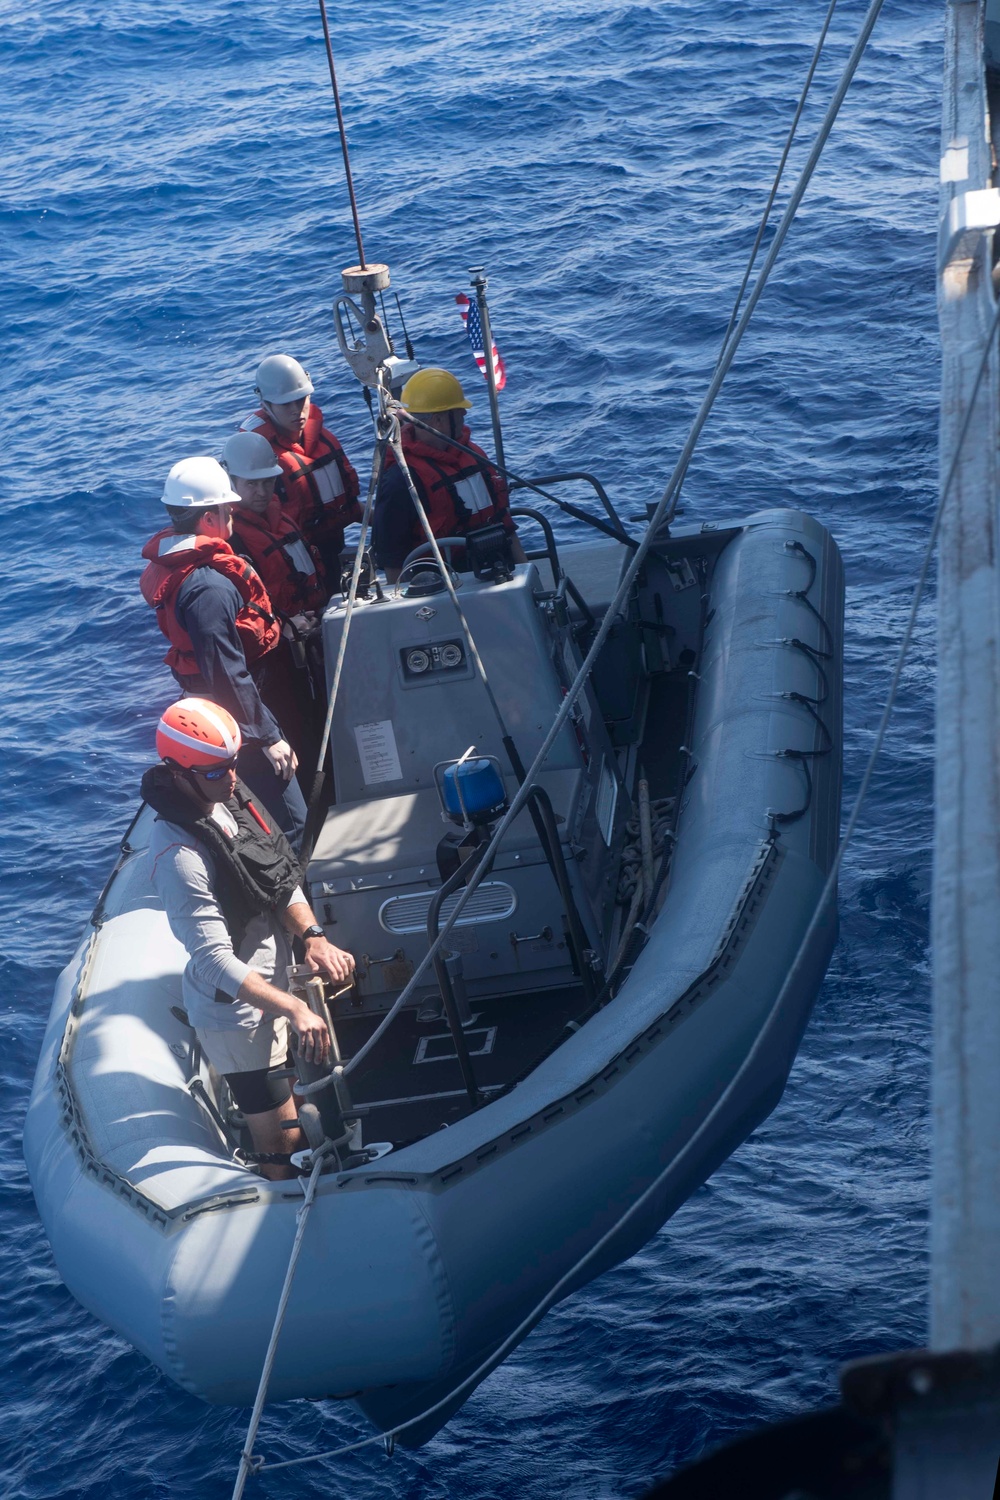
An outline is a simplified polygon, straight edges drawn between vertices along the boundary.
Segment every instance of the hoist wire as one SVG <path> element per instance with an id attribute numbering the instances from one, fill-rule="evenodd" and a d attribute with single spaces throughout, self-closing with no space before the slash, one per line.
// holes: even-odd
<path id="1" fill-rule="evenodd" d="M 251 1438 L 246 1442 L 240 1469 L 260 1473 L 343 1456 L 384 1441 L 428 1421 L 466 1395 L 491 1372 L 637 1214 L 661 1192 L 670 1175 L 679 1173 L 712 1131 L 758 1061 L 780 1037 L 784 1008 L 797 986 L 800 971 L 810 963 L 812 943 L 829 916 L 844 854 L 852 839 L 882 749 L 922 601 L 944 510 L 953 484 L 1000 318 L 999 303 L 986 342 L 956 447 L 933 519 L 881 720 L 850 815 L 821 894 L 781 990 L 743 1064 L 689 1141 L 607 1232 L 568 1270 L 492 1354 L 440 1401 L 390 1430 L 331 1450 L 270 1464 L 250 1456 Z M 760 295 L 878 17 L 884 0 L 873 0 L 815 144 L 773 240 L 767 259 L 730 343 L 726 347 L 681 456 L 592 645 L 522 785 L 494 833 L 477 870 L 482 871 L 529 794 L 532 777 L 545 760 L 588 677 L 620 603 L 624 600 L 676 492 L 677 477 L 682 474 Z M 434 944 L 377 1030 L 344 1070 L 349 1071 L 366 1055 L 408 998 L 479 882 L 474 871 Z"/>
<path id="2" fill-rule="evenodd" d="M 725 349 L 738 315 L 740 305 L 751 275 L 790 152 L 832 20 L 837 0 L 831 0 L 789 130 L 773 183 L 761 219 L 757 233 L 723 339 L 721 349 Z"/>
<path id="3" fill-rule="evenodd" d="M 836 5 L 838 0 L 831 0 L 828 8 L 791 124 L 743 276 L 717 356 L 717 368 L 726 350 L 766 229 L 793 142 L 822 52 Z M 680 488 L 686 475 L 687 467 L 686 461 L 677 480 L 675 495 L 679 495 Z"/>
<path id="4" fill-rule="evenodd" d="M 401 993 L 369 1039 L 345 1066 L 345 1073 L 351 1073 L 369 1055 L 412 996 L 481 881 L 503 838 L 527 801 L 535 776 L 551 751 L 591 673 L 620 609 L 627 598 L 660 526 L 669 522 L 686 467 L 761 295 L 866 46 L 885 0 L 872 0 L 863 25 L 814 144 L 777 229 L 763 267 L 731 339 L 721 357 L 670 480 L 631 559 L 587 653 L 522 783 L 491 837 L 485 854 L 451 909 L 437 936 Z"/>
<path id="5" fill-rule="evenodd" d="M 932 520 L 883 712 L 851 812 L 811 920 L 802 939 L 781 990 L 743 1064 L 690 1140 L 606 1233 L 558 1281 L 497 1349 L 448 1394 L 426 1410 L 389 1430 L 334 1449 L 268 1464 L 257 1458 L 254 1473 L 270 1472 L 306 1463 L 338 1458 L 383 1442 L 429 1420 L 469 1392 L 491 1372 L 604 1250 L 639 1211 L 662 1191 L 669 1174 L 681 1175 L 703 1140 L 709 1137 L 731 1101 L 737 1097 L 744 1079 L 780 1039 L 783 1007 L 798 984 L 799 973 L 809 960 L 811 944 L 830 914 L 844 855 L 853 838 L 882 748 L 901 682 L 902 674 L 912 641 L 942 521 L 975 410 L 976 402 L 1000 322 L 999 301 L 988 334 L 950 466 Z"/>
<path id="6" fill-rule="evenodd" d="M 667 524 L 673 519 L 679 490 L 699 437 L 772 270 L 833 126 L 885 0 L 872 0 L 837 88 L 831 100 L 808 158 L 803 167 L 775 233 L 760 273 L 734 331 L 721 351 L 707 392 L 657 510 Z"/>
<path id="7" fill-rule="evenodd" d="M 318 0 L 336 112 L 351 210 L 359 257 L 359 265 L 362 270 L 367 269 L 349 155 L 345 125 L 341 104 L 326 9 L 325 0 Z"/>
<path id="8" fill-rule="evenodd" d="M 241 1456 L 240 1465 L 231 1500 L 241 1500 L 248 1476 L 254 1471 L 253 1446 L 261 1418 L 272 1371 L 310 1210 L 313 1206 L 317 1185 L 328 1145 L 325 1141 L 313 1154 L 312 1166 L 303 1201 L 298 1210 L 296 1230 L 252 1412 Z"/>

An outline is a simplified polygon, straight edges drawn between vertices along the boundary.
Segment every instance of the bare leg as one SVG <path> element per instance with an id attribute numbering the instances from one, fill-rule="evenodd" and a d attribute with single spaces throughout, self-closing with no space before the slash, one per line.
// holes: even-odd
<path id="1" fill-rule="evenodd" d="M 293 1097 L 289 1097 L 283 1104 L 271 1110 L 258 1113 L 244 1113 L 244 1118 L 251 1134 L 256 1151 L 263 1153 L 295 1152 L 306 1148 L 307 1142 L 300 1129 L 284 1130 L 281 1122 L 297 1120 L 297 1107 Z M 271 1181 L 286 1180 L 296 1176 L 294 1168 L 273 1164 L 261 1164 L 260 1173 Z"/>

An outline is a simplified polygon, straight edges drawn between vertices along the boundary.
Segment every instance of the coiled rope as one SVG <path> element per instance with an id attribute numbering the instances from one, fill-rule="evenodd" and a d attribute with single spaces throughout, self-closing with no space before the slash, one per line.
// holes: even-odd
<path id="1" fill-rule="evenodd" d="M 639 811 L 637 807 L 626 824 L 626 841 L 622 853 L 616 897 L 616 902 L 621 905 L 629 905 L 643 875 L 643 854 Z M 671 796 L 651 800 L 650 804 L 651 818 L 651 852 L 656 858 L 662 855 L 670 830 L 675 799 Z"/>
<path id="2" fill-rule="evenodd" d="M 882 749 L 926 585 L 943 512 L 949 496 L 1000 317 L 999 303 L 988 336 L 950 468 L 934 516 L 883 713 L 855 801 L 817 906 L 778 997 L 742 1066 L 687 1144 L 600 1239 L 567 1271 L 503 1342 L 443 1399 L 389 1431 L 332 1449 L 270 1464 L 251 1454 L 253 1440 L 249 1432 L 241 1460 L 241 1475 L 272 1471 L 343 1456 L 395 1438 L 407 1430 L 426 1423 L 472 1391 L 493 1370 L 644 1207 L 663 1190 L 671 1175 L 680 1175 L 740 1090 L 746 1076 L 780 1033 L 783 1012 L 809 958 L 812 941 L 828 918 L 844 854 L 851 841 Z M 518 794 L 490 842 L 492 854 L 525 799 L 530 780 L 547 756 L 588 675 L 619 604 L 623 601 L 676 492 L 678 483 L 754 309 L 867 44 L 884 0 L 873 0 L 820 131 L 776 234 L 764 267 L 732 339 L 721 358 L 681 456 L 593 644 Z M 352 1060 L 352 1067 L 383 1032 L 449 932 L 464 903 L 478 884 L 474 874 L 427 956 L 369 1043 Z M 266 1384 L 263 1373 L 255 1411 L 262 1410 Z M 281 1328 L 277 1318 L 271 1341 L 275 1348 Z M 239 1500 L 242 1484 L 232 1498 Z"/>

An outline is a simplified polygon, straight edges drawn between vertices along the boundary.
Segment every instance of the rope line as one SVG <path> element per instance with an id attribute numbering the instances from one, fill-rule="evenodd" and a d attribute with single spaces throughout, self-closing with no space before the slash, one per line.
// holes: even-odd
<path id="1" fill-rule="evenodd" d="M 309 1214 L 315 1200 L 316 1188 L 323 1164 L 323 1159 L 329 1147 L 325 1141 L 313 1154 L 312 1167 L 303 1202 L 298 1211 L 295 1235 L 249 1424 L 241 1455 L 240 1465 L 231 1500 L 240 1500 L 248 1477 L 257 1467 L 252 1451 L 260 1421 L 304 1236 Z"/>
<path id="2" fill-rule="evenodd" d="M 493 1353 L 442 1400 L 385 1433 L 379 1433 L 341 1447 L 274 1463 L 259 1462 L 258 1472 L 270 1472 L 310 1462 L 337 1458 L 382 1442 L 434 1417 L 486 1377 L 612 1240 L 662 1187 L 671 1172 L 678 1172 L 713 1127 L 748 1072 L 768 1046 L 781 1021 L 782 1010 L 820 928 L 826 920 L 845 852 L 852 840 L 884 742 L 916 624 L 942 520 L 969 428 L 994 337 L 1000 324 L 1000 306 L 998 302 L 952 460 L 932 521 L 881 720 L 848 821 L 814 912 L 783 985 L 745 1061 L 705 1120 L 681 1151 L 619 1219 L 553 1287 Z"/>
<path id="3" fill-rule="evenodd" d="M 345 1074 L 352 1072 L 371 1051 L 413 995 L 483 877 L 504 836 L 526 803 L 535 775 L 546 760 L 586 684 L 622 603 L 628 596 L 660 525 L 670 521 L 679 487 L 699 437 L 754 312 L 856 70 L 884 0 L 873 0 L 817 137 L 769 249 L 767 258 L 730 342 L 720 358 L 675 469 L 630 560 L 620 584 L 602 620 L 590 648 L 508 810 L 498 824 L 481 861 L 465 886 L 435 940 L 400 994 L 370 1038 L 345 1066 Z"/>
<path id="4" fill-rule="evenodd" d="M 802 169 L 771 243 L 763 266 L 734 332 L 720 353 L 710 385 L 662 499 L 668 502 L 665 518 L 668 524 L 673 517 L 679 490 L 699 437 L 771 272 L 839 112 L 885 0 L 871 0 L 870 6 L 837 88 L 831 100 L 808 158 Z"/>
<path id="5" fill-rule="evenodd" d="M 924 591 L 944 509 L 958 465 L 1000 315 L 998 303 L 949 473 L 936 509 L 883 714 L 855 802 L 820 897 L 782 988 L 743 1064 L 690 1140 L 626 1211 L 558 1281 L 497 1349 L 443 1399 L 384 1434 L 378 1434 L 338 1448 L 269 1465 L 252 1457 L 252 1449 L 305 1224 L 305 1209 L 312 1204 L 322 1160 L 315 1161 L 278 1310 L 232 1500 L 240 1500 L 247 1475 L 343 1456 L 392 1438 L 434 1417 L 469 1392 L 494 1369 L 582 1273 L 697 1150 L 777 1031 L 793 984 L 809 957 L 813 940 L 825 922 L 845 852 L 853 836 L 885 738 Z M 482 858 L 434 943 L 376 1032 L 345 1068 L 348 1073 L 375 1044 L 429 966 L 482 877 L 483 870 L 530 793 L 531 780 L 545 760 L 588 678 L 620 604 L 628 595 L 660 524 L 672 516 L 677 491 L 701 432 L 772 269 L 874 27 L 884 0 L 873 0 L 812 149 L 774 237 L 763 268 L 730 341 L 726 344 L 677 464 L 584 661 L 507 813 L 498 825 Z M 440 552 L 435 548 L 443 576 L 448 576 Z"/>
<path id="6" fill-rule="evenodd" d="M 765 207 L 743 276 L 720 347 L 716 368 L 720 365 L 725 354 L 765 231 L 796 132 L 819 60 L 837 1 L 831 0 L 813 56 Z M 675 495 L 679 497 L 679 492 L 687 471 L 688 462 L 686 459 L 676 479 Z"/>
<path id="7" fill-rule="evenodd" d="M 820 58 L 838 0 L 830 0 L 829 6 L 790 128 L 771 189 L 764 209 L 757 233 L 720 348 L 725 349 L 737 317 L 739 308 L 752 272 L 794 139 Z"/>

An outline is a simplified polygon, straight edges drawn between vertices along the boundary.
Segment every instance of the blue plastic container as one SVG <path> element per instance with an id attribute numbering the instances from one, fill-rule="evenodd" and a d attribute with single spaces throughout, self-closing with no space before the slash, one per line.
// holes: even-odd
<path id="1" fill-rule="evenodd" d="M 474 822 L 481 821 L 502 811 L 507 801 L 502 779 L 495 764 L 487 758 L 477 758 L 450 765 L 444 771 L 442 777 L 443 798 L 446 810 L 451 817 L 463 822 L 465 817 Z"/>

